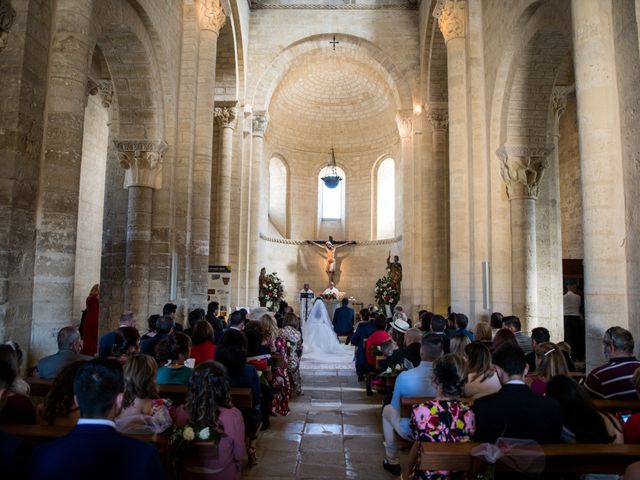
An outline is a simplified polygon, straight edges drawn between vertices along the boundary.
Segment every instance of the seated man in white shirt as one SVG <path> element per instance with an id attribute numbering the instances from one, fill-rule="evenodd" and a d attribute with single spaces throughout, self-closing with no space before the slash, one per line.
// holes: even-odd
<path id="1" fill-rule="evenodd" d="M 418 367 L 400 373 L 396 380 L 392 399 L 390 404 L 385 406 L 382 413 L 385 453 L 383 468 L 394 475 L 400 475 L 401 471 L 395 435 L 396 432 L 406 440 L 413 441 L 409 424 L 409 418 L 400 418 L 401 397 L 433 397 L 438 392 L 432 380 L 432 363 L 443 355 L 443 339 L 437 334 L 428 334 L 422 338 L 420 354 L 421 361 Z"/>

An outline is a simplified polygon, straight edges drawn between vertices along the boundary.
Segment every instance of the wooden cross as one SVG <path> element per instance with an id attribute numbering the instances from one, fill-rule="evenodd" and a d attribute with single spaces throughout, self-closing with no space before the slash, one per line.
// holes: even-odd
<path id="1" fill-rule="evenodd" d="M 328 43 L 332 44 L 332 45 L 334 52 L 336 48 L 336 45 L 340 43 L 339 41 L 336 41 L 336 38 L 334 34 L 333 36 L 333 40 Z"/>

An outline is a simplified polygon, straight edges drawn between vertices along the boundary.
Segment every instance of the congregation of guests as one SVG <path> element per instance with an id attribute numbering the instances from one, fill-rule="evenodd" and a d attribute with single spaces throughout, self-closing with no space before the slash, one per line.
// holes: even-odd
<path id="1" fill-rule="evenodd" d="M 275 316 L 265 309 L 254 309 L 250 319 L 245 309 L 230 313 L 228 323 L 219 315 L 217 302 L 211 302 L 206 310 L 194 309 L 187 316 L 189 327 L 185 329 L 175 320 L 176 305 L 166 304 L 162 315 L 152 314 L 147 321 L 147 332 L 141 336 L 136 327 L 136 318 L 132 312 L 124 312 L 119 319 L 118 328 L 95 339 L 94 356 L 84 355 L 83 340 L 79 330 L 72 326 L 62 328 L 57 335 L 57 353 L 39 359 L 35 370 L 40 378 L 52 382 L 44 398 L 30 398 L 28 384 L 21 376 L 22 350 L 11 342 L 0 347 L 0 424 L 29 424 L 73 428 L 70 433 L 31 452 L 23 440 L 0 432 L 0 459 L 14 475 L 9 478 L 164 478 L 156 447 L 122 435 L 169 434 L 174 429 L 187 425 L 220 433 L 216 454 L 204 455 L 195 467 L 191 461 L 181 462 L 182 468 L 216 472 L 216 478 L 240 479 L 241 460 L 246 453 L 249 466 L 257 464 L 256 445 L 259 432 L 269 428 L 269 417 L 289 415 L 289 397 L 303 395 L 299 369 L 302 352 L 302 338 L 298 317 L 290 311 L 284 312 L 280 328 Z M 162 397 L 160 385 L 185 385 L 187 390 L 184 404 L 177 405 Z M 231 387 L 248 387 L 251 391 L 251 407 L 235 407 L 230 395 Z M 69 459 L 66 450 L 77 447 L 84 457 L 65 473 L 59 470 Z M 85 452 L 87 439 L 95 437 L 96 453 Z M 111 456 L 119 459 L 110 463 Z"/>

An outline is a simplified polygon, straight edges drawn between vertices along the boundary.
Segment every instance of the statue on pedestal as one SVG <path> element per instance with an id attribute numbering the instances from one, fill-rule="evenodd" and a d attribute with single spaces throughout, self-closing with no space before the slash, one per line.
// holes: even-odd
<path id="1" fill-rule="evenodd" d="M 259 279 L 259 290 L 258 294 L 260 307 L 266 307 L 266 287 L 267 277 L 266 268 L 264 267 L 260 270 Z"/>
<path id="2" fill-rule="evenodd" d="M 391 253 L 390 251 L 387 260 L 387 267 L 391 281 L 393 287 L 397 290 L 398 294 L 399 299 L 401 294 L 402 270 L 402 266 L 397 255 L 393 257 L 395 259 L 391 263 Z"/>

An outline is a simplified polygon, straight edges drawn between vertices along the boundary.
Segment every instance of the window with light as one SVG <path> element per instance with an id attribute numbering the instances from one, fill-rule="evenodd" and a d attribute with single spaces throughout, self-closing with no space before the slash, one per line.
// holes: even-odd
<path id="1" fill-rule="evenodd" d="M 377 184 L 377 207 L 376 211 L 377 223 L 377 239 L 393 238 L 395 234 L 395 161 L 390 158 L 386 158 L 378 167 L 376 180 Z"/>
<path id="2" fill-rule="evenodd" d="M 343 170 L 339 167 L 335 167 L 337 173 L 342 179 L 335 188 L 328 188 L 321 179 L 323 177 L 331 174 L 329 168 L 325 167 L 321 171 L 318 177 L 319 187 L 320 216 L 322 220 L 343 220 L 345 188 L 345 175 Z"/>

